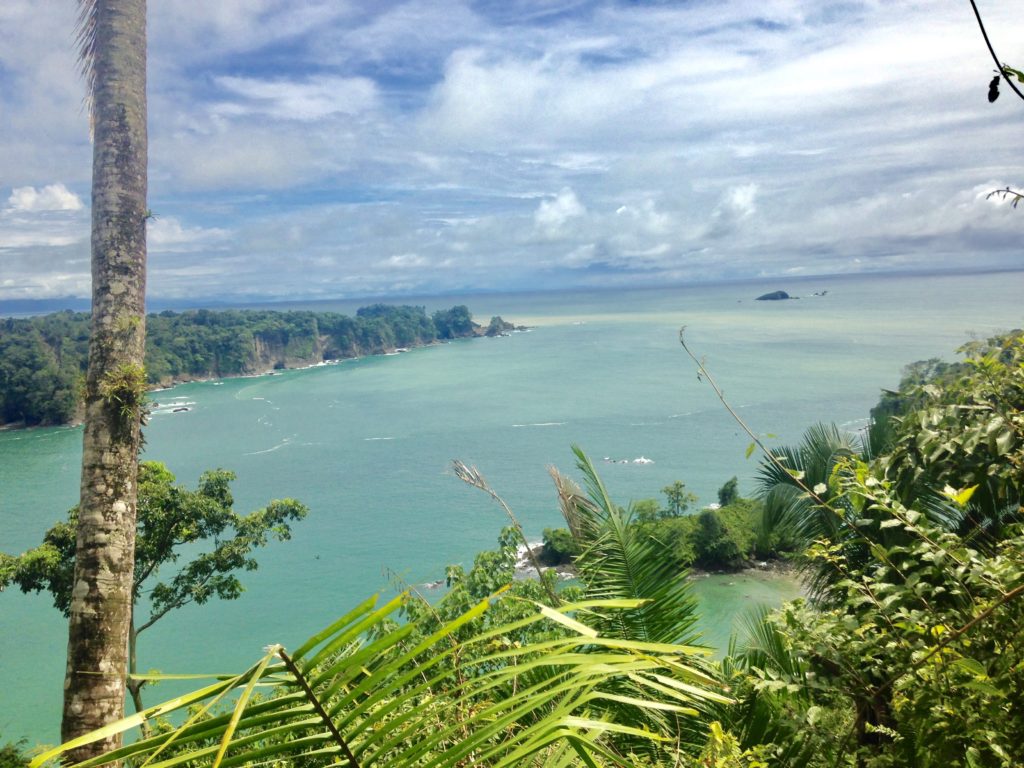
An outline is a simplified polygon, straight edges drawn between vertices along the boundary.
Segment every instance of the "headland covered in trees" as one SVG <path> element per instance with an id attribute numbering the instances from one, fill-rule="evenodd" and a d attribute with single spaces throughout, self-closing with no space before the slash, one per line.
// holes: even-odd
<path id="1" fill-rule="evenodd" d="M 330 360 L 348 359 L 413 348 L 454 339 L 501 335 L 519 329 L 496 315 L 485 327 L 475 322 L 464 304 L 428 314 L 423 306 L 375 304 L 359 309 L 354 317 L 332 312 L 253 310 L 213 310 L 166 311 L 148 315 L 145 364 L 147 382 L 154 388 L 190 381 L 267 373 L 274 370 L 307 366 Z M 65 311 L 43 316 L 0 321 L 0 425 L 60 425 L 77 419 L 81 385 L 88 359 L 89 313 Z"/>

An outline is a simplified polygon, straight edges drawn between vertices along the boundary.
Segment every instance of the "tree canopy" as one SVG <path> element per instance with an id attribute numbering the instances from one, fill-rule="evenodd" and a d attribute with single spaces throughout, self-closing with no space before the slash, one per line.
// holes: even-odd
<path id="1" fill-rule="evenodd" d="M 129 639 L 131 673 L 136 671 L 136 643 L 138 636 L 170 612 L 191 603 L 203 604 L 213 599 L 238 599 L 244 590 L 239 574 L 259 567 L 253 552 L 274 540 L 285 541 L 291 537 L 291 526 L 306 516 L 307 507 L 292 499 L 274 500 L 265 507 L 245 515 L 234 512 L 230 483 L 236 478 L 232 472 L 220 469 L 204 472 L 195 491 L 176 484 L 174 475 L 162 463 L 150 461 L 140 464 L 138 514 L 132 598 L 134 609 Z M 42 544 L 18 556 L 0 553 L 0 589 L 13 584 L 25 592 L 49 592 L 55 607 L 67 615 L 71 603 L 78 507 L 68 511 L 66 520 L 57 523 L 45 533 Z M 128 681 L 137 709 L 141 709 L 141 682 Z"/>

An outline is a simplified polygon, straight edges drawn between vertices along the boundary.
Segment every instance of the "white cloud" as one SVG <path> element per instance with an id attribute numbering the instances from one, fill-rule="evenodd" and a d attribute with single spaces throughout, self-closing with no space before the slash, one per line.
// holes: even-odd
<path id="1" fill-rule="evenodd" d="M 597 246 L 593 243 L 589 243 L 576 248 L 562 258 L 561 263 L 567 267 L 574 268 L 585 267 L 595 260 L 597 253 Z"/>
<path id="2" fill-rule="evenodd" d="M 1018 265 L 1021 211 L 985 194 L 1013 182 L 1021 108 L 1006 95 L 992 106 L 984 99 L 991 67 L 970 15 L 942 0 L 883 3 L 873 0 L 701 0 L 685 3 L 634 3 L 594 0 L 511 0 L 503 4 L 460 0 L 223 0 L 213 3 L 163 0 L 150 8 L 150 206 L 162 216 L 150 225 L 154 294 L 194 295 L 198 275 L 206 292 L 342 295 L 398 289 L 433 291 L 643 282 L 862 269 Z M 0 1 L 0 178 L 8 185 L 0 199 L 4 276 L 28 292 L 87 282 L 88 203 L 70 191 L 88 189 L 90 144 L 70 39 L 75 13 L 63 4 Z M 985 10 L 998 50 L 1024 37 L 1024 20 L 1007 4 Z"/>
<path id="3" fill-rule="evenodd" d="M 706 238 L 718 240 L 736 235 L 739 225 L 754 214 L 756 210 L 756 199 L 758 188 L 757 183 L 748 183 L 728 189 L 710 216 L 710 221 L 705 234 Z"/>
<path id="4" fill-rule="evenodd" d="M 147 221 L 147 247 L 150 252 L 181 252 L 201 250 L 223 243 L 230 237 L 230 233 L 222 228 L 184 227 L 176 217 L 158 217 Z"/>
<path id="5" fill-rule="evenodd" d="M 68 190 L 63 183 L 58 182 L 38 189 L 30 186 L 14 188 L 8 199 L 8 204 L 12 210 L 24 212 L 57 211 L 77 211 L 83 209 L 83 204 L 80 198 L 74 193 Z"/>
<path id="6" fill-rule="evenodd" d="M 30 186 L 14 188 L 4 208 L 0 208 L 0 249 L 6 251 L 4 271 L 8 273 L 22 269 L 27 273 L 48 270 L 59 270 L 63 267 L 58 254 L 65 253 L 68 260 L 77 259 L 78 249 L 73 247 L 88 243 L 89 233 L 88 212 L 80 199 L 60 182 L 38 188 Z M 44 259 L 39 256 L 40 249 L 47 249 L 48 256 Z"/>
<path id="7" fill-rule="evenodd" d="M 554 198 L 541 201 L 534 215 L 535 222 L 541 231 L 550 236 L 557 235 L 562 232 L 569 221 L 586 215 L 586 208 L 579 200 L 574 191 L 568 188 L 563 188 Z"/>
<path id="8" fill-rule="evenodd" d="M 388 268 L 397 268 L 420 267 L 426 266 L 430 264 L 429 260 L 418 254 L 414 253 L 405 253 L 401 254 L 394 254 L 382 261 L 381 266 Z"/>
<path id="9" fill-rule="evenodd" d="M 740 218 L 745 218 L 753 214 L 756 210 L 755 200 L 758 189 L 757 183 L 749 183 L 744 185 L 732 188 L 727 194 L 723 204 L 733 211 Z"/>
<path id="10" fill-rule="evenodd" d="M 264 114 L 281 120 L 313 121 L 336 114 L 356 115 L 374 108 L 377 95 L 375 84 L 367 78 L 315 77 L 300 81 L 280 79 L 274 80 L 227 76 L 217 78 L 216 82 L 224 88 L 245 100 L 220 104 L 216 112 L 226 115 Z"/>
<path id="11" fill-rule="evenodd" d="M 293 41 L 306 35 L 329 32 L 334 24 L 343 23 L 357 14 L 357 4 L 343 0 L 304 0 L 300 3 L 290 0 L 219 0 L 215 2 L 197 3 L 193 0 L 162 0 L 149 8 L 149 49 L 156 54 L 157 66 L 178 67 L 186 62 L 217 61 L 232 54 L 257 50 L 280 41 Z"/>
<path id="12" fill-rule="evenodd" d="M 19 230 L 12 228 L 6 228 L 0 235 L 0 249 L 30 248 L 43 246 L 48 247 L 55 247 L 68 246 L 83 241 L 83 236 L 70 233 L 61 233 L 36 229 L 25 229 Z"/>
<path id="13" fill-rule="evenodd" d="M 659 210 L 655 202 L 648 198 L 638 204 L 630 205 L 623 205 L 616 209 L 615 214 L 619 220 L 618 225 L 625 226 L 623 222 L 629 222 L 628 226 L 633 230 L 640 233 L 652 235 L 664 235 L 672 229 L 673 221 L 671 216 Z"/>
<path id="14" fill-rule="evenodd" d="M 233 130 L 225 125 L 205 135 L 195 132 L 183 132 L 177 135 L 159 138 L 151 142 L 154 151 L 166 158 L 175 158 L 176 162 L 168 172 L 168 185 L 185 190 L 234 190 L 272 192 L 293 188 L 321 179 L 335 167 L 336 159 L 329 157 L 324 140 L 315 133 L 294 133 L 272 123 Z"/>

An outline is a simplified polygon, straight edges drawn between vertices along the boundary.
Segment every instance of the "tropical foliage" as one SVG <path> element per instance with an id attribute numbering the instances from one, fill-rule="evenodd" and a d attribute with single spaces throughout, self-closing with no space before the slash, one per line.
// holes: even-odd
<path id="1" fill-rule="evenodd" d="M 0 743 L 0 768 L 26 768 L 29 763 L 29 758 L 24 752 L 25 743 L 23 741 L 15 743 Z"/>
<path id="2" fill-rule="evenodd" d="M 647 533 L 669 545 L 683 563 L 714 571 L 734 571 L 750 564 L 753 559 L 787 557 L 788 553 L 773 537 L 765 538 L 760 531 L 762 503 L 757 500 L 737 498 L 731 504 L 717 509 L 705 508 L 697 514 L 663 521 L 646 526 Z"/>
<path id="3" fill-rule="evenodd" d="M 634 611 L 615 614 L 609 621 L 597 624 L 604 633 L 657 642 L 675 642 L 692 643 L 696 641 L 694 604 L 687 585 L 685 569 L 662 543 L 631 524 L 632 510 L 622 508 L 614 503 L 590 460 L 580 448 L 573 446 L 586 494 L 572 480 L 552 469 L 562 513 L 572 534 L 583 550 L 575 562 L 589 599 L 635 598 L 649 601 Z"/>
<path id="4" fill-rule="evenodd" d="M 258 764 L 285 758 L 289 765 L 319 765 L 329 762 L 352 765 L 554 765 L 676 761 L 705 749 L 707 722 L 730 702 L 701 648 L 681 644 L 695 639 L 693 603 L 685 587 L 685 574 L 655 550 L 656 542 L 628 526 L 628 513 L 611 502 L 588 459 L 577 452 L 589 497 L 567 478 L 554 473 L 564 512 L 580 539 L 582 584 L 555 596 L 541 580 L 512 581 L 516 546 L 522 540 L 515 525 L 504 532 L 497 551 L 480 554 L 468 574 L 456 566 L 448 570 L 449 593 L 435 605 L 407 591 L 380 607 L 373 597 L 292 653 L 273 645 L 265 657 L 242 675 L 218 682 L 129 718 L 111 729 L 118 733 L 184 711 L 182 723 L 106 756 L 105 760 L 146 758 L 153 767 L 192 761 L 204 764 Z M 464 467 L 462 473 L 478 487 L 489 490 L 479 473 Z M 36 765 L 58 753 L 41 755 Z M 224 701 L 237 697 L 227 712 Z"/>
<path id="5" fill-rule="evenodd" d="M 185 719 L 179 726 L 81 765 L 101 765 L 117 759 L 146 760 L 154 768 L 196 761 L 211 765 L 263 764 L 276 758 L 298 765 L 457 766 L 466 764 L 519 765 L 535 761 L 562 766 L 577 758 L 591 765 L 606 761 L 620 765 L 626 757 L 617 751 L 616 736 L 656 742 L 665 737 L 618 722 L 610 714 L 651 711 L 693 714 L 693 704 L 714 695 L 702 687 L 711 684 L 706 675 L 687 665 L 688 649 L 669 644 L 605 638 L 582 622 L 597 609 L 607 614 L 634 607 L 635 601 L 591 602 L 554 609 L 539 605 L 520 622 L 493 628 L 461 642 L 451 639 L 461 626 L 487 613 L 492 601 L 482 600 L 468 612 L 425 636 L 414 638 L 417 624 L 411 623 L 374 635 L 411 598 L 403 594 L 381 605 L 371 598 L 291 653 L 278 644 L 269 647 L 266 655 L 244 673 L 209 685 L 117 723 L 108 730 L 124 732 L 147 720 L 180 712 Z M 551 623 L 564 629 L 563 637 L 525 647 L 510 647 L 502 638 L 527 626 Z M 625 698 L 614 689 L 624 679 L 649 694 L 642 698 Z M 35 759 L 36 766 L 75 745 L 69 744 Z M 228 697 L 236 697 L 228 711 L 220 712 Z"/>
<path id="6" fill-rule="evenodd" d="M 746 650 L 727 662 L 745 715 L 731 722 L 746 746 L 768 747 L 781 765 L 946 766 L 1018 765 L 1024 758 L 1021 691 L 1024 686 L 1024 538 L 1020 524 L 1020 469 L 1024 455 L 1024 339 L 1017 333 L 967 347 L 968 362 L 909 385 L 900 395 L 907 406 L 892 414 L 890 449 L 868 462 L 828 430 L 814 429 L 803 445 L 821 448 L 811 461 L 801 451 L 776 453 L 765 476 L 773 476 L 779 462 L 791 461 L 788 520 L 807 535 L 806 564 L 812 576 L 812 600 L 795 602 L 753 624 Z"/>
<path id="7" fill-rule="evenodd" d="M 121 759 L 152 765 L 467 765 L 801 766 L 1009 766 L 1024 763 L 1024 538 L 1020 521 L 1020 468 L 1024 463 L 1024 336 L 1015 334 L 968 346 L 964 364 L 920 367 L 889 400 L 885 449 L 829 426 L 813 426 L 798 446 L 774 450 L 761 469 L 765 511 L 747 499 L 696 515 L 637 521 L 637 505 L 617 505 L 586 455 L 575 447 L 580 482 L 551 470 L 580 578 L 559 589 L 554 572 L 534 563 L 537 578 L 522 578 L 515 568 L 526 539 L 511 510 L 475 469 L 456 463 L 456 474 L 500 503 L 512 521 L 493 551 L 479 553 L 471 568 L 448 567 L 445 594 L 433 603 L 409 589 L 382 605 L 374 597 L 291 653 L 276 644 L 249 670 L 147 710 L 87 739 L 154 723 L 156 732 L 85 766 Z M 712 552 L 728 543 L 724 522 L 741 510 L 749 522 L 747 547 L 756 548 L 753 521 L 758 518 L 801 546 L 810 593 L 776 611 L 755 613 L 720 664 L 709 661 L 695 631 L 696 616 L 679 547 L 666 532 L 689 525 L 693 551 Z"/>
<path id="8" fill-rule="evenodd" d="M 190 603 L 203 604 L 214 598 L 231 600 L 239 597 L 244 589 L 237 573 L 258 568 L 253 551 L 266 545 L 271 538 L 281 541 L 291 538 L 291 525 L 305 517 L 307 508 L 293 499 L 274 500 L 264 508 L 245 515 L 235 513 L 230 486 L 235 474 L 221 469 L 204 472 L 195 491 L 176 484 L 174 475 L 162 463 L 150 461 L 140 464 L 138 514 L 132 594 L 133 607 L 128 642 L 130 674 L 137 673 L 137 638 L 169 613 Z M 42 544 L 16 557 L 0 553 L 0 591 L 12 583 L 25 592 L 49 592 L 55 607 L 67 616 L 72 598 L 78 506 L 69 510 L 66 521 L 57 523 L 47 531 Z M 146 681 L 131 677 L 127 685 L 137 711 L 142 709 L 141 690 Z M 177 562 L 187 548 L 189 556 L 183 565 Z"/>
<path id="9" fill-rule="evenodd" d="M 763 535 L 761 528 L 762 504 L 759 500 L 742 498 L 738 494 L 736 478 L 732 478 L 719 491 L 719 498 L 727 501 L 727 505 L 709 506 L 694 514 L 686 514 L 698 497 L 685 490 L 685 484 L 678 481 L 662 489 L 667 504 L 663 506 L 655 499 L 642 499 L 630 503 L 628 525 L 638 527 L 637 534 L 654 539 L 677 569 L 693 566 L 715 571 L 738 570 L 755 558 L 775 558 L 788 555 L 775 534 Z M 547 565 L 571 564 L 580 553 L 579 542 L 567 528 L 544 529 L 541 557 Z"/>

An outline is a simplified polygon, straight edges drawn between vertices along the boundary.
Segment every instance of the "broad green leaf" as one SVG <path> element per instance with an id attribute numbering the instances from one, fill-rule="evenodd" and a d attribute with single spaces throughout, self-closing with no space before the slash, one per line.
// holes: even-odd
<path id="1" fill-rule="evenodd" d="M 256 684 L 263 672 L 276 656 L 280 646 L 274 646 L 269 649 L 267 654 L 252 674 L 237 702 L 227 727 L 224 732 L 219 749 L 211 768 L 218 768 L 222 761 L 247 704 L 252 694 Z"/>
<path id="2" fill-rule="evenodd" d="M 972 658 L 963 657 L 956 660 L 954 664 L 968 672 L 979 677 L 987 677 L 987 671 L 984 665 Z"/>
<path id="3" fill-rule="evenodd" d="M 295 653 L 292 658 L 297 662 L 310 650 L 323 642 L 326 638 L 336 634 L 343 628 L 351 623 L 357 618 L 373 610 L 379 598 L 379 594 L 376 594 L 367 599 L 329 626 L 306 641 Z"/>
<path id="4" fill-rule="evenodd" d="M 223 693 L 233 688 L 237 677 L 231 680 L 219 683 L 174 698 L 72 740 L 38 755 L 30 762 L 30 768 L 38 768 L 66 751 L 127 731 L 140 725 L 148 719 L 159 717 L 201 701 L 214 695 Z"/>

